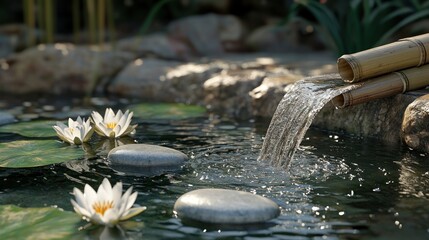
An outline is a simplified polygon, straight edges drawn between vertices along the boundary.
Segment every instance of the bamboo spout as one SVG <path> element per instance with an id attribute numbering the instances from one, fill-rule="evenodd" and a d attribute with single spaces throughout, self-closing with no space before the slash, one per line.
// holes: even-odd
<path id="1" fill-rule="evenodd" d="M 422 65 L 424 66 L 407 69 L 402 71 L 394 72 L 377 77 L 364 82 L 355 83 L 359 86 L 355 89 L 335 97 L 332 102 L 336 107 L 341 108 L 358 104 L 381 98 L 392 96 L 401 93 L 422 88 L 429 85 L 429 65 Z"/>
<path id="2" fill-rule="evenodd" d="M 355 53 L 341 56 L 337 62 L 338 71 L 340 75 L 345 82 L 358 82 L 370 78 L 395 71 L 408 68 L 421 66 L 429 62 L 429 33 L 417 36 L 398 40 L 398 41 L 378 47 Z"/>

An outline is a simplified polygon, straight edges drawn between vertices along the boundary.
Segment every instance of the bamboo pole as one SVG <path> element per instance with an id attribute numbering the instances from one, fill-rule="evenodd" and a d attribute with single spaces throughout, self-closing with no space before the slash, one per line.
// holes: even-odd
<path id="1" fill-rule="evenodd" d="M 109 33 L 109 39 L 112 43 L 113 47 L 115 47 L 116 40 L 116 36 L 114 18 L 114 10 L 113 1 L 111 0 L 107 0 L 107 5 L 106 3 L 107 9 L 107 22 Z"/>
<path id="2" fill-rule="evenodd" d="M 45 29 L 46 43 L 53 43 L 54 41 L 54 8 L 53 4 L 54 4 L 53 0 L 44 0 L 45 5 L 44 5 L 45 25 Z"/>
<path id="3" fill-rule="evenodd" d="M 88 29 L 90 42 L 91 44 L 95 44 L 96 42 L 96 17 L 95 4 L 95 0 L 86 0 L 87 13 Z"/>
<path id="4" fill-rule="evenodd" d="M 387 74 L 362 82 L 356 83 L 359 87 L 336 97 L 331 101 L 336 107 L 341 108 L 358 104 L 381 98 L 392 96 L 401 93 L 422 88 L 429 85 L 429 65 L 422 65 L 424 66 L 411 68 L 401 71 L 394 72 Z"/>
<path id="5" fill-rule="evenodd" d="M 29 30 L 28 29 L 27 43 L 27 47 L 36 45 L 36 38 L 35 34 L 36 28 L 36 23 L 35 8 L 35 4 L 34 0 L 24 0 L 24 16 L 25 22 Z"/>
<path id="6" fill-rule="evenodd" d="M 98 19 L 97 23 L 98 33 L 98 43 L 101 48 L 103 43 L 104 42 L 105 28 L 105 17 L 106 5 L 105 0 L 98 0 L 97 7 L 97 15 Z"/>
<path id="7" fill-rule="evenodd" d="M 339 58 L 337 62 L 338 71 L 343 80 L 347 82 L 358 82 L 370 78 L 391 72 L 412 67 L 417 67 L 425 64 L 429 62 L 429 34 L 424 34 L 418 36 L 401 39 L 393 43 L 370 49 L 352 54 L 344 55 Z"/>
<path id="8" fill-rule="evenodd" d="M 73 0 L 72 5 L 72 10 L 73 28 L 73 35 L 74 43 L 77 44 L 80 42 L 80 24 L 81 26 L 80 17 L 80 0 Z"/>
<path id="9" fill-rule="evenodd" d="M 36 3 L 37 12 L 36 10 L 37 15 L 37 19 L 36 24 L 38 29 L 43 30 L 45 30 L 45 22 L 44 11 L 43 11 L 45 7 L 44 6 L 44 2 L 41 0 L 37 0 Z M 44 34 L 40 37 L 40 42 L 42 42 L 46 40 L 46 33 L 42 33 Z"/>

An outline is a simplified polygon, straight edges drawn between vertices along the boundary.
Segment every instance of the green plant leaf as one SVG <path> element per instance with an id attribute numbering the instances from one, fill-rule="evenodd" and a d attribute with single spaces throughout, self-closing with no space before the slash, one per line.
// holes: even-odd
<path id="1" fill-rule="evenodd" d="M 56 121 L 55 121 L 39 120 L 41 121 L 20 122 L 18 123 L 5 125 L 0 127 L 0 132 L 6 132 L 19 134 L 26 137 L 51 137 L 56 136 L 56 133 L 52 126 L 56 125 Z"/>
<path id="2" fill-rule="evenodd" d="M 81 223 L 81 219 L 77 214 L 59 209 L 50 207 L 40 208 L 23 208 L 12 205 L 0 205 L 0 239 L 79 239 L 78 235 L 83 235 L 80 237 L 84 237 L 83 234 L 78 231 L 79 223 Z"/>
<path id="3" fill-rule="evenodd" d="M 83 157 L 85 152 L 80 147 L 68 145 L 55 140 L 19 140 L 10 142 L 0 143 L 0 167 L 13 168 L 23 168 L 43 166 L 52 164 L 59 163 L 81 158 Z"/>
<path id="4" fill-rule="evenodd" d="M 204 116 L 206 112 L 205 108 L 199 106 L 193 105 L 180 104 L 160 103 L 141 103 L 143 104 L 138 104 L 130 106 L 129 109 L 134 112 L 134 116 L 145 120 L 152 119 L 158 119 L 175 120 L 182 119 L 199 117 Z"/>
<path id="5" fill-rule="evenodd" d="M 320 27 L 315 27 L 325 35 L 325 37 L 331 41 L 331 47 L 334 48 L 337 53 L 344 53 L 344 42 L 341 37 L 340 33 L 341 33 L 340 23 L 331 10 L 324 5 L 316 2 L 310 1 L 303 2 L 298 2 L 309 10 L 316 19 L 320 25 Z"/>
<path id="6" fill-rule="evenodd" d="M 421 19 L 428 17 L 429 17 L 429 9 L 427 9 L 418 12 L 403 19 L 388 31 L 380 38 L 378 44 L 376 45 L 380 45 L 387 41 L 391 36 L 402 28 L 408 25 L 409 24 Z"/>

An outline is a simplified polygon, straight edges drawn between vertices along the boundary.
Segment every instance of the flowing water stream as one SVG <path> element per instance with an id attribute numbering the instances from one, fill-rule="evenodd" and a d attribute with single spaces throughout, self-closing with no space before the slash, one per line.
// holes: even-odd
<path id="1" fill-rule="evenodd" d="M 338 75 L 326 75 L 304 79 L 294 84 L 288 86 L 285 95 L 279 104 L 273 117 L 266 135 L 259 158 L 261 160 L 267 161 L 274 166 L 288 169 L 291 161 L 296 150 L 300 144 L 317 113 L 331 100 L 335 97 L 354 88 L 352 85 L 340 86 L 341 80 Z"/>

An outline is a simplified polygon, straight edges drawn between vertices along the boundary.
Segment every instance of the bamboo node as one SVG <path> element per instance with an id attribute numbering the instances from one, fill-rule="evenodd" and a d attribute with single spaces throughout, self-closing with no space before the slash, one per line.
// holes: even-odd
<path id="1" fill-rule="evenodd" d="M 401 41 L 407 41 L 411 42 L 416 45 L 420 52 L 420 60 L 417 66 L 417 67 L 421 66 L 425 64 L 427 60 L 427 51 L 424 43 L 418 39 L 414 38 L 405 38 L 403 39 L 398 40 Z"/>
<path id="2" fill-rule="evenodd" d="M 409 80 L 406 74 L 401 71 L 397 71 L 399 72 L 392 72 L 397 75 L 398 75 L 398 76 L 401 80 L 403 84 L 403 88 L 402 93 L 403 93 L 409 90 Z"/>

